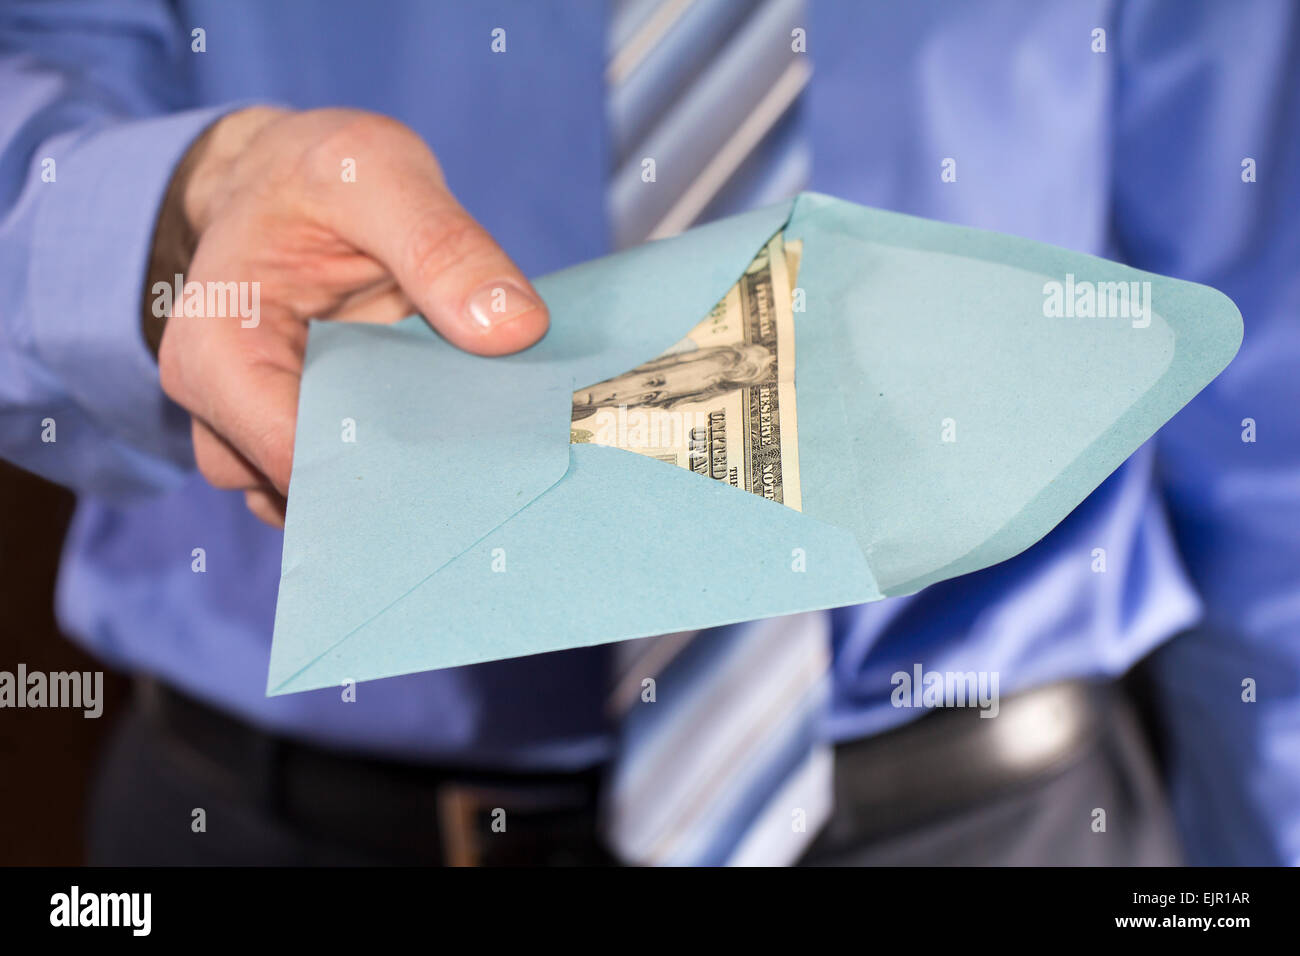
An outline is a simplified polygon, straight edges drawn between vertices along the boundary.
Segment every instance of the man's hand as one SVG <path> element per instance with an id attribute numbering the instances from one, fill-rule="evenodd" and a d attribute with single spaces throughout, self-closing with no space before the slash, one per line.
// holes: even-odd
<path id="1" fill-rule="evenodd" d="M 192 415 L 194 452 L 200 472 L 217 488 L 244 489 L 248 508 L 268 523 L 283 525 L 308 317 L 391 322 L 417 310 L 455 346 L 483 355 L 507 354 L 535 343 L 548 329 L 548 311 L 516 266 L 450 194 L 434 155 L 412 130 L 389 118 L 350 110 L 320 110 L 295 114 L 257 107 L 224 117 L 193 147 L 168 195 L 156 242 L 169 241 L 161 223 L 178 216 L 198 242 L 185 281 L 201 283 L 259 282 L 261 311 L 256 324 L 233 317 L 186 317 L 176 302 L 157 351 L 162 389 Z M 355 161 L 355 180 L 344 175 L 347 160 Z M 154 264 L 169 258 L 155 250 Z"/>

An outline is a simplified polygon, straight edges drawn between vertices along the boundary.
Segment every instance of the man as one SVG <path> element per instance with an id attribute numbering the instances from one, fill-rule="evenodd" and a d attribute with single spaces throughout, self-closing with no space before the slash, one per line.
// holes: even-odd
<path id="1" fill-rule="evenodd" d="M 1298 11 L 1287 3 L 888 4 L 769 3 L 313 4 L 11 3 L 0 15 L 3 223 L 0 447 L 7 458 L 75 489 L 81 498 L 62 564 L 58 606 L 63 625 L 104 658 L 141 675 L 142 695 L 108 753 L 95 809 L 92 854 L 100 862 L 600 861 L 594 821 L 601 769 L 626 746 L 604 712 L 611 667 L 602 648 L 392 679 L 356 690 L 263 697 L 307 317 L 387 322 L 417 310 L 452 344 L 488 356 L 525 348 L 545 333 L 548 312 L 524 279 L 657 234 L 786 196 L 807 183 L 860 202 L 1021 234 L 1217 285 L 1246 315 L 1246 343 L 1234 364 L 1198 399 L 1037 546 L 1005 564 L 900 599 L 834 612 L 831 706 L 818 732 L 836 745 L 836 810 L 809 862 L 1170 862 L 1178 858 L 1151 754 L 1113 681 L 1150 653 L 1183 852 L 1191 861 L 1300 862 L 1300 654 L 1296 645 L 1296 391 L 1284 363 L 1295 347 L 1300 193 L 1284 176 L 1300 160 Z M 1003 702 L 994 721 L 892 706 L 893 674 L 926 671 L 1000 674 Z M 259 282 L 258 322 L 154 317 L 147 290 L 178 272 L 191 282 Z M 521 821 L 504 840 L 486 837 L 485 818 L 499 805 Z M 218 839 L 188 838 L 190 813 L 201 805 Z"/>

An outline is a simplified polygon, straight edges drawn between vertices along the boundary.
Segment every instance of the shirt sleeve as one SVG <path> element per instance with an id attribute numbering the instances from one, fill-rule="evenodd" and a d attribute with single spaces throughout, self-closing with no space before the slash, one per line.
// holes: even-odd
<path id="1" fill-rule="evenodd" d="M 1300 415 L 1300 161 L 1300 5 L 1279 0 L 1227 4 L 1169 0 L 1121 6 L 1111 49 L 1120 57 L 1114 168 L 1115 229 L 1126 259 L 1143 268 L 1209 284 L 1231 295 L 1244 316 L 1244 345 L 1227 370 L 1159 433 L 1161 483 L 1182 553 L 1207 608 L 1201 626 L 1169 642 L 1150 662 L 1164 728 L 1173 799 L 1191 863 L 1300 864 Z"/>
<path id="2" fill-rule="evenodd" d="M 155 362 L 142 337 L 141 311 L 154 223 L 172 171 L 190 143 L 230 107 L 175 112 L 167 101 L 176 97 L 189 38 L 164 4 L 99 5 L 13 3 L 0 14 L 0 182 L 0 426 L 0 457 L 78 491 L 118 501 L 171 487 L 193 463 L 187 418 L 161 391 Z"/>

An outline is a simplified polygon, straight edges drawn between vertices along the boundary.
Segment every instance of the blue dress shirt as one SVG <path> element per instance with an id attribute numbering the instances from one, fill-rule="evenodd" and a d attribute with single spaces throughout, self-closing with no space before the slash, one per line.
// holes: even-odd
<path id="1" fill-rule="evenodd" d="M 997 671 L 1002 693 L 1066 677 L 1117 675 L 1154 650 L 1177 810 L 1193 861 L 1300 863 L 1300 399 L 1293 370 L 1300 355 L 1300 186 L 1300 8 L 1286 2 L 1040 2 L 914 3 L 813 3 L 807 41 L 815 72 L 799 117 L 818 189 L 868 204 L 1028 236 L 1216 286 L 1234 297 L 1246 319 L 1245 345 L 1229 369 L 1037 546 L 1000 565 L 902 598 L 835 612 L 834 703 L 827 730 L 835 739 L 871 734 L 918 715 L 889 704 L 895 670 Z M 398 117 L 432 144 L 457 195 L 530 275 L 605 253 L 610 244 L 604 197 L 611 161 L 603 82 L 607 11 L 597 2 L 435 4 L 418 2 L 13 2 L 0 13 L 0 454 L 78 491 L 79 505 L 65 549 L 57 605 L 62 624 L 105 660 L 161 678 L 267 728 L 356 750 L 490 766 L 573 768 L 604 759 L 611 743 L 603 712 L 606 652 L 598 647 L 363 684 L 350 704 L 333 690 L 266 699 L 264 685 L 280 558 L 280 533 L 256 522 L 237 493 L 213 490 L 194 472 L 187 417 L 165 399 L 140 332 L 140 304 L 155 213 L 176 160 L 214 117 L 248 102 L 356 106 Z M 491 52 L 493 28 L 506 29 L 506 53 Z M 192 571 L 192 549 L 202 547 L 207 571 Z M 1258 441 L 1242 441 L 1245 418 L 1256 422 Z M 944 160 L 955 160 L 956 182 L 940 179 Z M 1254 160 L 1258 181 L 1242 181 L 1245 159 Z M 45 419 L 54 419 L 57 441 L 42 441 Z M 1256 700 L 1243 702 L 1243 681 L 1255 681 Z"/>

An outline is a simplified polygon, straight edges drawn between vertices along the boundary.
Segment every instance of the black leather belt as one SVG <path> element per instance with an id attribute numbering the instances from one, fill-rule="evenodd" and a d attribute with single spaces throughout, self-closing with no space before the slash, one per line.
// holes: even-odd
<path id="1" fill-rule="evenodd" d="M 190 772 L 206 775 L 208 784 L 255 805 L 301 835 L 352 851 L 363 862 L 436 865 L 593 865 L 613 862 L 597 839 L 595 821 L 600 770 L 581 773 L 528 773 L 484 772 L 393 761 L 333 751 L 270 734 L 157 683 L 146 682 L 141 685 L 145 713 L 156 718 L 190 764 Z"/>
<path id="2" fill-rule="evenodd" d="M 1037 688 L 1001 699 L 996 717 L 981 717 L 979 708 L 939 708 L 895 730 L 837 746 L 834 785 L 835 811 L 818 841 L 818 850 L 829 850 L 901 832 L 961 809 L 989 803 L 1010 792 L 1033 784 L 1072 764 L 1099 741 L 1116 706 L 1129 706 L 1118 683 L 1066 681 Z"/>
<path id="3" fill-rule="evenodd" d="M 409 764 L 336 752 L 271 735 L 159 684 L 145 683 L 145 708 L 183 749 L 206 768 L 211 784 L 255 803 L 305 835 L 355 848 L 381 863 L 399 862 L 462 865 L 593 865 L 613 862 L 596 835 L 600 770 L 574 774 L 496 773 Z M 995 719 L 981 718 L 979 709 L 939 709 L 894 730 L 835 748 L 835 811 L 817 843 L 819 850 L 869 841 L 943 816 L 947 812 L 991 800 L 1069 764 L 1096 741 L 1122 694 L 1115 684 L 1072 681 L 1055 684 L 1002 699 Z"/>

